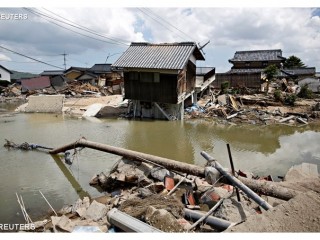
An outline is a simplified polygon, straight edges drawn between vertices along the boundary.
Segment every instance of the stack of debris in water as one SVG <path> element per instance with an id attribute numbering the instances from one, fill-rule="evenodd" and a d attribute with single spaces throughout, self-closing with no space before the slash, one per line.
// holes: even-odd
<path id="1" fill-rule="evenodd" d="M 301 112 L 301 110 L 295 111 L 295 107 L 287 108 L 290 111 L 281 111 L 283 104 L 274 100 L 270 95 L 257 94 L 251 95 L 238 95 L 224 94 L 216 97 L 210 97 L 200 101 L 196 104 L 190 107 L 186 108 L 186 118 L 209 118 L 218 117 L 218 119 L 232 123 L 264 124 L 283 123 L 295 124 L 298 123 L 306 124 L 314 118 L 318 118 L 320 116 L 319 111 L 319 102 L 315 102 L 312 106 L 308 107 L 305 112 Z"/>

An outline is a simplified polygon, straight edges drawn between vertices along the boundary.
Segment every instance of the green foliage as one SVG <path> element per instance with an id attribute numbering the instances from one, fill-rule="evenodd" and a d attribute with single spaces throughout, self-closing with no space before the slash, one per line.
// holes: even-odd
<path id="1" fill-rule="evenodd" d="M 295 102 L 297 97 L 296 94 L 290 94 L 286 95 L 286 96 L 284 100 L 284 103 L 291 106 L 294 106 Z"/>
<path id="2" fill-rule="evenodd" d="M 311 91 L 308 87 L 308 84 L 306 84 L 302 86 L 300 92 L 298 93 L 298 97 L 302 98 L 311 99 L 315 96 L 314 95 L 312 91 L 312 89 Z"/>
<path id="3" fill-rule="evenodd" d="M 307 66 L 302 62 L 302 60 L 301 59 L 293 55 L 289 57 L 288 57 L 284 63 L 284 67 L 287 68 L 302 68 Z"/>
<path id="4" fill-rule="evenodd" d="M 226 93 L 229 87 L 229 82 L 227 81 L 223 82 L 221 84 L 221 89 L 222 93 Z"/>
<path id="5" fill-rule="evenodd" d="M 282 92 L 279 90 L 275 90 L 274 93 L 274 97 L 275 101 L 279 101 L 282 102 L 283 100 L 282 96 Z"/>
<path id="6" fill-rule="evenodd" d="M 270 65 L 264 69 L 264 73 L 266 74 L 266 78 L 267 78 L 269 82 L 273 80 L 278 71 L 278 69 L 276 65 L 272 64 L 273 65 Z"/>

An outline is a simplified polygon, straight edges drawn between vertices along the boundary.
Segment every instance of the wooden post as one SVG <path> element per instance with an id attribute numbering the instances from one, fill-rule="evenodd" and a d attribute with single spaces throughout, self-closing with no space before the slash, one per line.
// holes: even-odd
<path id="1" fill-rule="evenodd" d="M 129 160 L 141 161 L 141 158 L 146 159 L 153 162 L 161 165 L 170 170 L 174 170 L 192 175 L 204 177 L 204 168 L 202 167 L 177 161 L 171 159 L 160 157 L 153 155 L 139 152 L 125 149 L 108 145 L 90 141 L 83 139 L 81 139 L 73 143 L 65 145 L 59 148 L 54 149 L 48 152 L 51 154 L 55 154 L 79 147 L 86 147 L 110 153 L 117 155 L 122 156 Z"/>

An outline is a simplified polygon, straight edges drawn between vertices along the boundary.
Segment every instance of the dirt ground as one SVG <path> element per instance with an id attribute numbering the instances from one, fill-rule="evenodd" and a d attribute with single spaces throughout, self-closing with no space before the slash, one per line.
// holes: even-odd
<path id="1" fill-rule="evenodd" d="M 279 205 L 268 211 L 263 211 L 263 214 L 250 215 L 245 222 L 228 229 L 224 232 L 298 232 L 320 232 L 320 178 L 310 178 L 308 179 L 300 180 L 296 181 L 282 182 L 281 185 L 302 192 L 295 197 L 284 203 Z"/>

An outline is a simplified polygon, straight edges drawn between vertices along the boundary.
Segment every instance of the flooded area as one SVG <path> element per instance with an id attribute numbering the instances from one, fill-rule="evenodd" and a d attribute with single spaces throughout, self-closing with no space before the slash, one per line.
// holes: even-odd
<path id="1" fill-rule="evenodd" d="M 32 219 L 45 215 L 50 209 L 38 190 L 44 194 L 54 208 L 58 210 L 66 204 L 71 204 L 77 200 L 82 193 L 81 188 L 92 197 L 102 195 L 94 188 L 89 186 L 89 181 L 96 174 L 110 169 L 121 157 L 89 149 L 83 149 L 75 157 L 72 165 L 67 167 L 72 172 L 73 177 L 49 154 L 39 151 L 6 150 L 3 146 L 6 138 L 16 143 L 34 143 L 49 147 L 58 147 L 73 142 L 82 137 L 93 141 L 160 156 L 197 165 L 204 165 L 206 161 L 201 157 L 200 152 L 205 151 L 218 160 L 224 167 L 229 167 L 229 161 L 226 143 L 230 143 L 235 168 L 244 171 L 250 171 L 258 175 L 272 175 L 276 181 L 278 176 L 283 176 L 290 166 L 304 162 L 317 164 L 320 168 L 320 124 L 313 124 L 297 127 L 277 124 L 272 126 L 242 125 L 231 125 L 218 123 L 212 120 L 200 119 L 180 121 L 124 120 L 112 119 L 78 119 L 55 114 L 9 114 L 4 109 L 13 110 L 15 106 L 0 104 L 0 159 L 1 163 L 0 174 L 1 178 L 0 193 L 0 223 L 22 223 L 24 220 L 15 193 L 22 195 L 26 208 Z M 80 187 L 74 180 L 78 181 Z"/>

